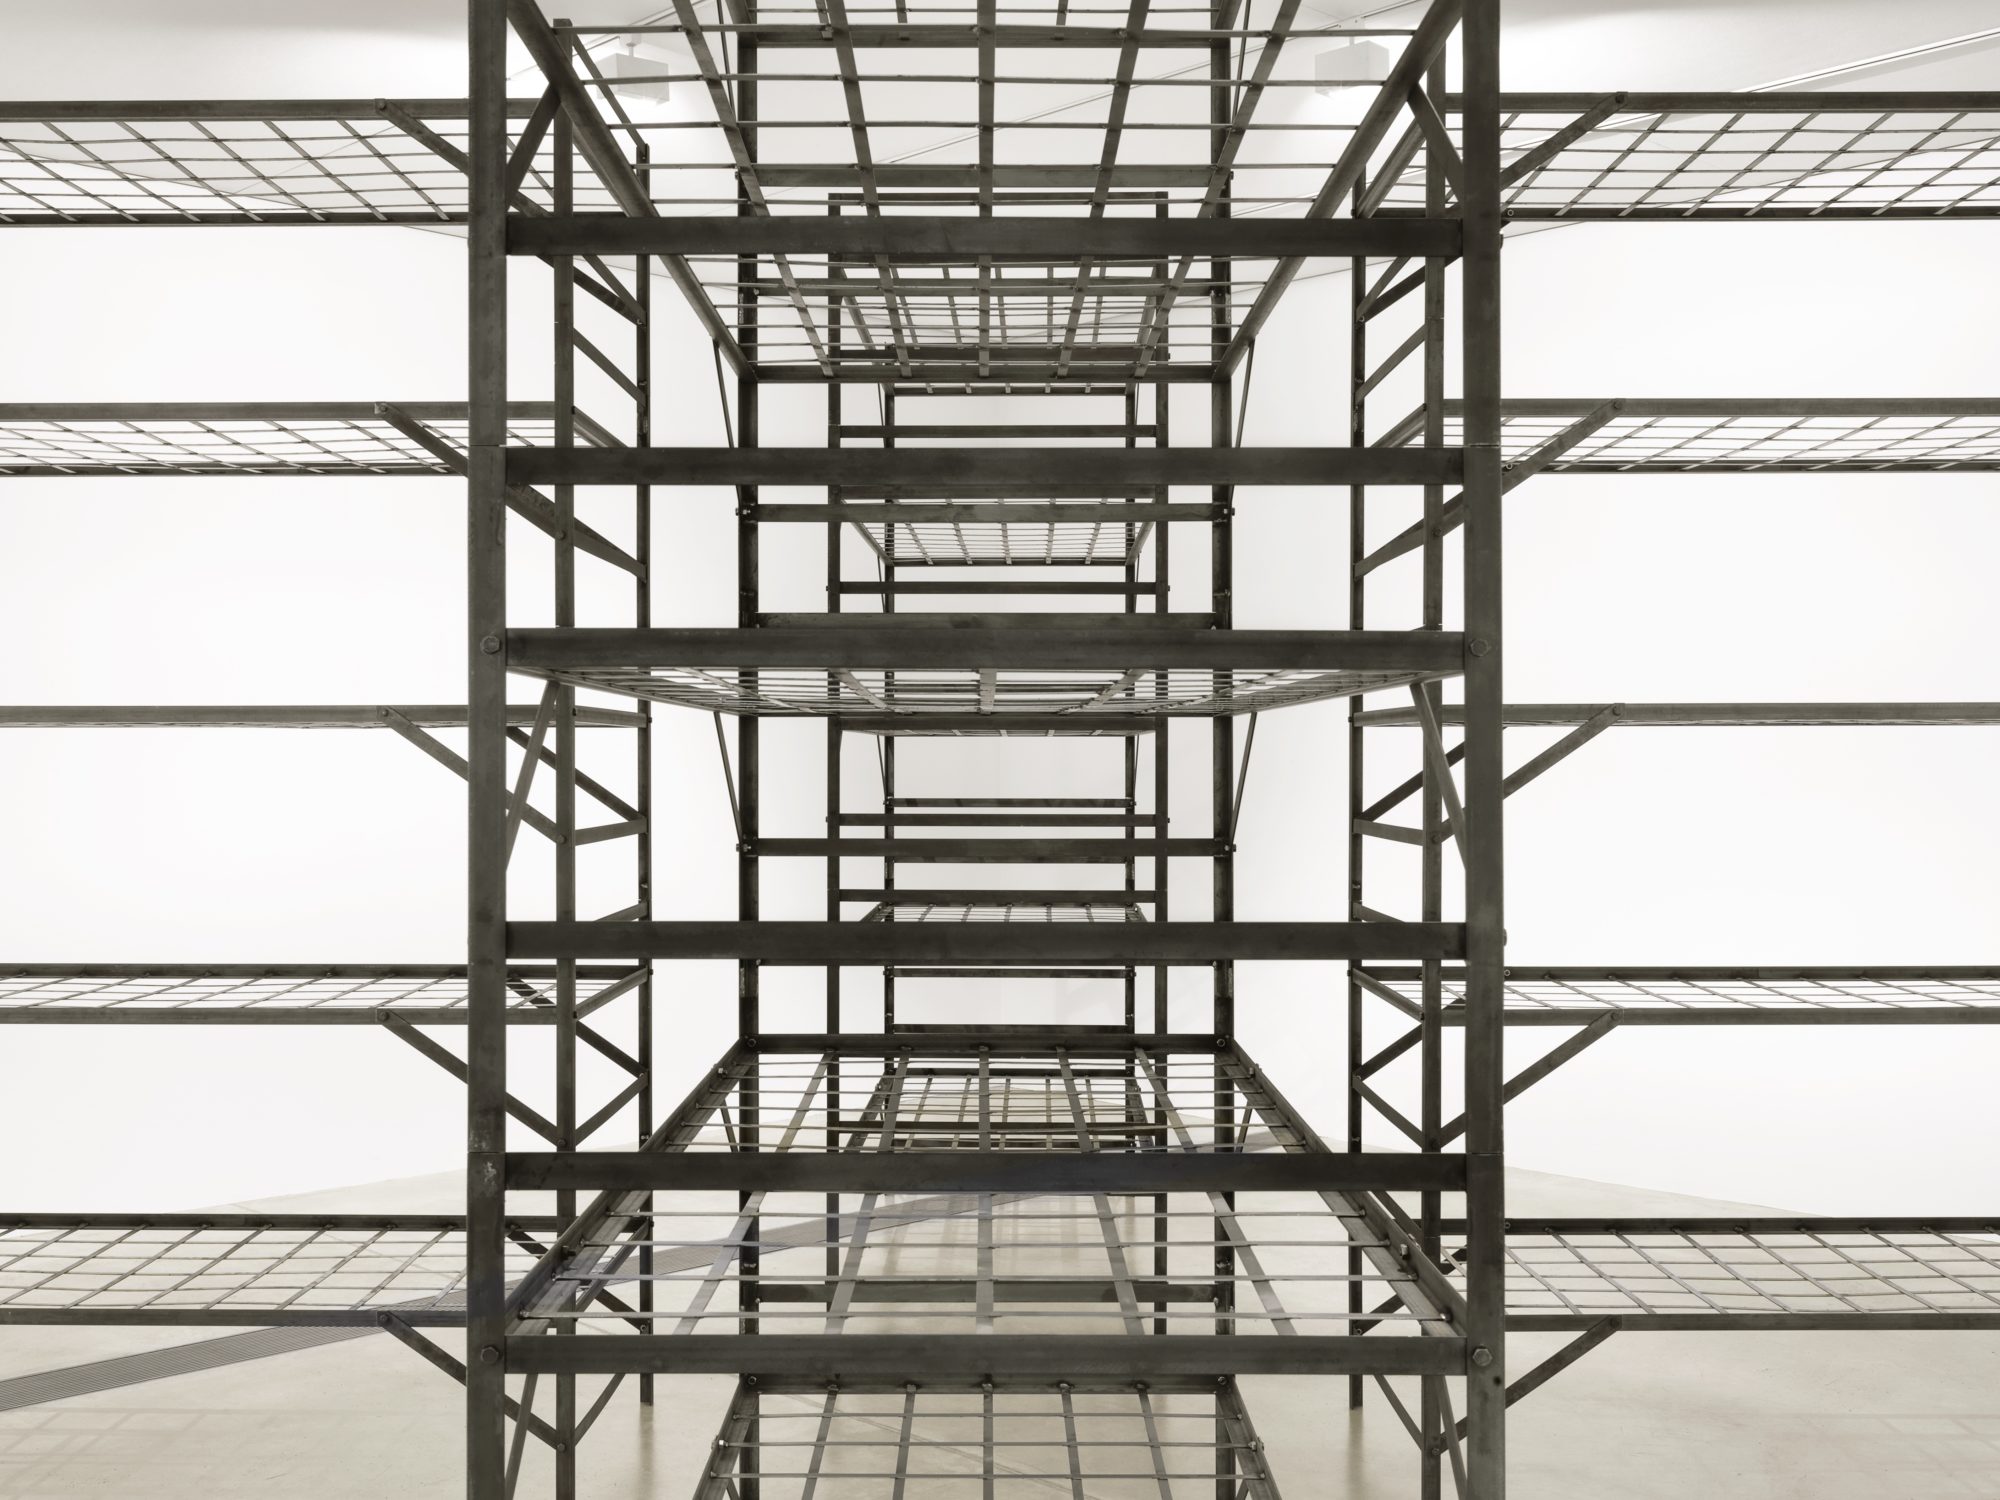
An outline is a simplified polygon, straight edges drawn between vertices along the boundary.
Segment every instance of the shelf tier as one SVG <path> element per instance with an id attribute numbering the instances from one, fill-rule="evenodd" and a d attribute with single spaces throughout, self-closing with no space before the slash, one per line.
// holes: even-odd
<path id="1" fill-rule="evenodd" d="M 1118 893 L 1108 892 L 1099 900 L 1044 901 L 938 902 L 917 891 L 875 904 L 860 920 L 874 922 L 945 924 L 989 923 L 1028 926 L 1059 923 L 1116 925 L 1146 921 L 1138 905 L 1116 899 Z M 1143 857 L 1143 845 L 1131 844 L 1133 858 Z"/>
<path id="2" fill-rule="evenodd" d="M 1690 1219 L 1576 1218 L 1508 1221 L 1506 1239 L 1508 1328 L 1522 1332 L 1582 1331 L 1607 1320 L 1617 1329 L 1665 1331 L 1787 1331 L 1851 1329 L 2000 1330 L 2000 1218 L 1827 1218 L 1735 1216 Z"/>
<path id="3" fill-rule="evenodd" d="M 0 1024 L 279 1025 L 354 1025 L 463 1026 L 468 1023 L 466 970 L 462 965 L 0 964 Z M 511 1024 L 554 1024 L 556 966 L 545 964 L 509 967 L 507 1018 Z M 628 964 L 583 964 L 578 969 L 577 1014 L 583 1017 L 638 986 L 648 970 Z"/>
<path id="4" fill-rule="evenodd" d="M 0 404 L 0 477 L 440 476 L 460 474 L 467 441 L 464 403 L 184 403 Z M 554 407 L 548 402 L 508 403 L 508 441 L 533 447 L 554 442 Z M 579 425 L 578 441 L 595 442 L 595 426 L 584 418 Z"/>
<path id="5" fill-rule="evenodd" d="M 1143 552 L 1161 506 L 1145 500 L 1119 499 L 1061 502 L 1030 498 L 957 504 L 948 502 L 915 507 L 923 519 L 895 519 L 896 510 L 910 508 L 891 502 L 871 508 L 884 518 L 853 521 L 854 528 L 883 560 L 903 568 L 1129 565 Z M 854 509 L 841 503 L 839 511 Z"/>
<path id="6" fill-rule="evenodd" d="M 1025 615 L 1016 626 L 956 626 L 947 618 L 912 616 L 897 621 L 812 629 L 682 630 L 516 630 L 507 636 L 510 669 L 579 687 L 712 712 L 778 717 L 892 716 L 919 722 L 933 715 L 986 718 L 1002 725 L 1013 715 L 1104 720 L 1235 715 L 1371 692 L 1456 674 L 1463 662 L 1463 637 L 1443 632 L 1178 631 L 1123 625 L 1123 616 L 1106 616 L 1097 628 L 1048 627 Z"/>
<path id="7" fill-rule="evenodd" d="M 1145 1494 L 1155 1500 L 1214 1500 L 1220 1484 L 1240 1500 L 1279 1500 L 1267 1455 L 1233 1380 L 1210 1378 L 1118 1384 L 1107 1382 L 989 1382 L 990 1389 L 966 1391 L 896 1386 L 874 1391 L 777 1378 L 738 1386 L 695 1491 L 695 1500 L 734 1500 L 749 1479 L 766 1500 L 810 1500 L 815 1493 L 895 1493 L 907 1487 L 992 1500 L 1041 1500 L 1051 1494 Z"/>
<path id="8" fill-rule="evenodd" d="M 468 109 L 465 100 L 395 100 L 11 102 L 0 106 L 0 223 L 23 226 L 463 224 L 467 218 Z M 552 204 L 553 152 L 544 135 L 521 183 L 517 205 L 544 208 Z M 577 168 L 575 186 L 578 206 L 611 207 L 613 202 L 585 167 Z M 509 141 L 518 146 L 535 101 L 511 101 Z"/>
<path id="9" fill-rule="evenodd" d="M 399 723 L 420 728 L 466 728 L 468 709 L 458 705 L 0 705 L 0 728 L 235 728 L 394 729 Z M 578 727 L 634 728 L 645 722 L 637 712 L 584 706 L 574 710 Z M 533 726 L 540 711 L 535 704 L 507 705 L 506 723 L 519 727 Z"/>
<path id="10" fill-rule="evenodd" d="M 1502 210 L 1516 222 L 1614 220 L 1851 220 L 2000 217 L 2000 92 L 1884 91 L 1880 92 L 1503 94 L 1501 100 Z M 1385 201 L 1386 211 L 1416 213 L 1425 203 L 1422 163 L 1404 169 Z"/>
<path id="11" fill-rule="evenodd" d="M 1616 725 L 1663 727 L 1833 727 L 1946 725 L 1963 726 L 2000 724 L 2000 702 L 1782 702 L 1774 703 L 1681 703 L 1511 704 L 1501 711 L 1505 726 L 1567 727 L 1585 725 L 1603 719 L 1607 728 Z M 1354 721 L 1365 726 L 1415 727 L 1420 722 L 1414 709 L 1363 710 Z M 1435 711 L 1441 724 L 1463 725 L 1463 705 L 1444 704 Z"/>
<path id="12" fill-rule="evenodd" d="M 404 1214 L 201 1214 L 0 1214 L 0 1323 L 138 1326 L 378 1326 L 386 1316 L 412 1326 L 462 1326 L 466 1248 L 463 1218 Z M 510 1277 L 520 1275 L 555 1227 L 554 1219 L 513 1216 L 508 1219 Z"/>
<path id="13" fill-rule="evenodd" d="M 1545 967 L 1511 964 L 1504 984 L 1504 1021 L 1509 1026 L 1584 1026 L 1606 1018 L 1622 1026 L 2000 1024 L 2000 967 L 1968 967 Z M 1421 969 L 1366 964 L 1354 970 L 1367 988 L 1414 1019 L 1421 1015 Z M 1462 969 L 1444 967 L 1442 1024 L 1464 1025 L 1465 1003 Z"/>
<path id="14" fill-rule="evenodd" d="M 605 1189 L 515 1294 L 509 1368 L 712 1370 L 872 1379 L 1043 1373 L 1069 1377 L 1345 1368 L 1441 1373 L 1461 1367 L 1458 1298 L 1370 1187 L 1463 1185 L 1463 1161 L 1438 1155 L 1330 1153 L 1243 1053 L 1206 1037 L 1078 1036 L 1056 1027 L 1053 1035 L 762 1037 L 733 1049 L 639 1153 L 509 1155 L 510 1189 L 589 1184 Z M 634 1336 L 628 1297 L 606 1306 L 597 1294 L 637 1277 L 640 1249 L 650 1249 L 656 1306 Z M 1363 1317 L 1347 1308 L 1347 1251 L 1360 1254 L 1370 1307 L 1393 1293 L 1396 1309 Z M 579 1325 L 601 1335 L 577 1341 L 548 1335 Z"/>
<path id="15" fill-rule="evenodd" d="M 1535 473 L 1946 473 L 2000 471 L 2000 398 L 1634 399 L 1502 401 L 1502 448 L 1506 462 L 1517 465 L 1533 457 Z M 1390 446 L 1405 446 L 1420 436 L 1420 417 L 1400 423 L 1386 439 Z M 1444 442 L 1460 442 L 1461 403 L 1445 402 Z"/>

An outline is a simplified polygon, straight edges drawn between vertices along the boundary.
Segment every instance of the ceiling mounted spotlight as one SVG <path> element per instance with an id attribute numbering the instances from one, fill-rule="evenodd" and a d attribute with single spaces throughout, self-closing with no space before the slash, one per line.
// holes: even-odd
<path id="1" fill-rule="evenodd" d="M 602 71 L 611 84 L 613 92 L 625 97 L 667 102 L 670 96 L 670 85 L 664 76 L 673 70 L 673 58 L 661 50 L 644 44 L 635 35 L 620 38 L 617 50 L 604 57 L 601 62 Z"/>

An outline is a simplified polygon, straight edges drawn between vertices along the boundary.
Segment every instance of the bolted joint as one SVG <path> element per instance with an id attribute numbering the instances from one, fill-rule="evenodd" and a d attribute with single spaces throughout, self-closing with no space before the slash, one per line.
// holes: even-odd
<path id="1" fill-rule="evenodd" d="M 1469 654 L 1475 657 L 1484 657 L 1490 654 L 1493 649 L 1491 643 L 1483 638 L 1473 638 L 1466 643 Z"/>
<path id="2" fill-rule="evenodd" d="M 502 650 L 502 642 L 499 636 L 490 634 L 480 639 L 479 648 L 482 653 L 489 655 L 496 655 Z"/>
<path id="3" fill-rule="evenodd" d="M 499 1363 L 502 1357 L 502 1352 L 498 1346 L 488 1345 L 481 1348 L 479 1352 L 479 1357 L 482 1363 L 489 1365 L 495 1365 Z"/>
<path id="4" fill-rule="evenodd" d="M 1494 1362 L 1495 1357 L 1491 1349 L 1483 1345 L 1474 1347 L 1470 1352 L 1470 1359 L 1473 1365 L 1482 1369 L 1490 1367 Z"/>

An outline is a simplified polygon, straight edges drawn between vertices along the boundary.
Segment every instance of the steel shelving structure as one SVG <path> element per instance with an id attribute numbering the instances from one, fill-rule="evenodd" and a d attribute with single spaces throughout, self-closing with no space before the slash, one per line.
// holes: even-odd
<path id="1" fill-rule="evenodd" d="M 469 1179 L 464 1217 L 31 1214 L 0 1217 L 0 1321 L 382 1325 L 466 1385 L 469 1493 L 511 1496 L 529 1436 L 553 1449 L 556 1494 L 576 1493 L 578 1444 L 627 1378 L 690 1371 L 738 1377 L 695 1492 L 705 1500 L 803 1500 L 822 1483 L 1019 1493 L 1110 1478 L 1171 1496 L 1277 1496 L 1238 1376 L 1346 1374 L 1354 1405 L 1372 1380 L 1417 1447 L 1416 1492 L 1503 1495 L 1505 1408 L 1621 1328 L 2000 1327 L 2000 1242 L 1989 1220 L 1510 1220 L 1502 1182 L 1504 1103 L 1615 1028 L 1651 1025 L 1985 1023 L 2000 1018 L 2000 969 L 1528 969 L 1503 959 L 1503 799 L 1617 725 L 1993 725 L 2000 705 L 1964 704 L 1507 704 L 1501 687 L 1502 496 L 1539 473 L 1990 472 L 2000 468 L 2000 400 L 1502 400 L 1499 245 L 1510 221 L 1990 218 L 2000 214 L 2000 94 L 1501 95 L 1496 0 L 1434 0 L 1411 26 L 1337 30 L 1388 57 L 1340 122 L 1301 114 L 1278 58 L 1314 38 L 1293 0 L 1254 5 L 695 6 L 635 31 L 552 23 L 533 0 L 477 0 L 467 100 L 18 105 L 0 109 L 0 224 L 463 226 L 469 240 L 469 393 L 461 404 L 31 406 L 0 409 L 0 476 L 460 475 L 469 489 L 466 705 L 5 709 L 0 727 L 387 727 L 468 782 L 469 943 L 462 963 L 427 966 L 14 964 L 0 970 L 0 1022 L 381 1025 L 466 1082 Z M 1259 714 L 1348 702 L 1350 905 L 1337 922 L 1238 921 L 1235 834 Z M 737 846 L 736 921 L 655 919 L 651 717 L 657 706 L 715 714 Z M 1353 565 L 1345 630 L 1237 629 L 1232 530 L 1276 486 L 1347 492 Z M 1245 446 L 1258 338 L 1307 264 L 1349 272 L 1351 369 L 1345 446 Z M 1326 1141 L 1236 1039 L 1238 960 L 1348 963 L 1346 1136 Z M 731 626 L 652 627 L 653 491 L 675 508 L 734 493 L 736 616 Z M 672 1111 L 653 1110 L 655 1006 L 674 1004 L 680 961 L 735 962 L 738 1039 Z M 1053 737 L 1098 794 L 910 796 L 912 761 L 946 765 L 962 742 Z M 510 401 L 508 265 L 548 266 L 555 347 L 548 402 Z M 653 360 L 714 360 L 728 446 L 654 443 Z M 765 831 L 765 736 L 824 736 L 825 828 Z M 699 91 L 698 118 L 629 109 L 598 53 L 613 34 L 678 49 L 652 82 Z M 761 564 L 770 529 L 825 538 L 824 609 L 770 609 Z M 1115 1021 L 1007 1021 L 1006 998 L 1048 978 L 1104 985 Z M 824 445 L 765 447 L 762 398 L 800 384 L 825 392 Z M 770 859 L 824 863 L 820 919 L 765 917 L 761 868 Z M 555 1029 L 554 1109 L 519 1098 L 507 1040 L 517 1024 Z M 629 857 L 633 900 L 594 919 L 577 907 L 580 846 Z M 823 1019 L 804 1032 L 770 1025 L 765 970 L 822 974 Z M 553 605 L 535 621 L 508 606 L 509 551 L 546 547 Z M 553 888 L 526 910 L 507 868 L 524 826 L 553 846 Z M 655 274 L 687 303 L 713 351 L 655 347 Z M 1102 90 L 1100 120 L 1021 113 L 1015 101 L 1084 81 Z M 586 1116 L 576 1086 L 579 1045 L 608 1057 L 629 1080 Z M 1574 1030 L 1511 1077 L 1502 1050 L 1510 1027 Z M 1573 1334 L 1557 1355 L 1510 1378 L 1508 1332 Z M 1206 798 L 1174 806 L 1176 750 L 1204 749 Z M 1383 894 L 1380 845 L 1414 848 L 1415 893 Z M 1567 732 L 1509 772 L 1510 726 Z M 533 60 L 534 98 L 508 96 L 509 39 Z M 630 624 L 583 626 L 582 596 L 616 599 Z M 1418 1063 L 1414 1104 L 1382 1092 L 1399 1058 Z M 629 1048 L 596 1023 L 629 996 Z M 636 1112 L 635 1150 L 592 1140 Z M 851 788 L 853 758 L 872 759 L 880 796 Z M 464 1028 L 464 1060 L 416 1028 Z M 1363 1150 L 1371 1117 L 1408 1149 Z M 463 1328 L 463 1362 L 431 1335 Z"/>

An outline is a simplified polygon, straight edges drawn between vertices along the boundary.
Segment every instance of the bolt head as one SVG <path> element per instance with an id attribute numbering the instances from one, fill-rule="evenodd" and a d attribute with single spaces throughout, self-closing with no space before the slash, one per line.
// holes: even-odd
<path id="1" fill-rule="evenodd" d="M 501 639 L 495 635 L 486 635 L 479 643 L 479 649 L 485 654 L 492 655 L 500 653 L 502 644 Z"/>
<path id="2" fill-rule="evenodd" d="M 1470 1354 L 1471 1362 L 1476 1366 L 1483 1369 L 1492 1366 L 1495 1357 L 1491 1349 L 1483 1345 L 1474 1347 Z"/>

